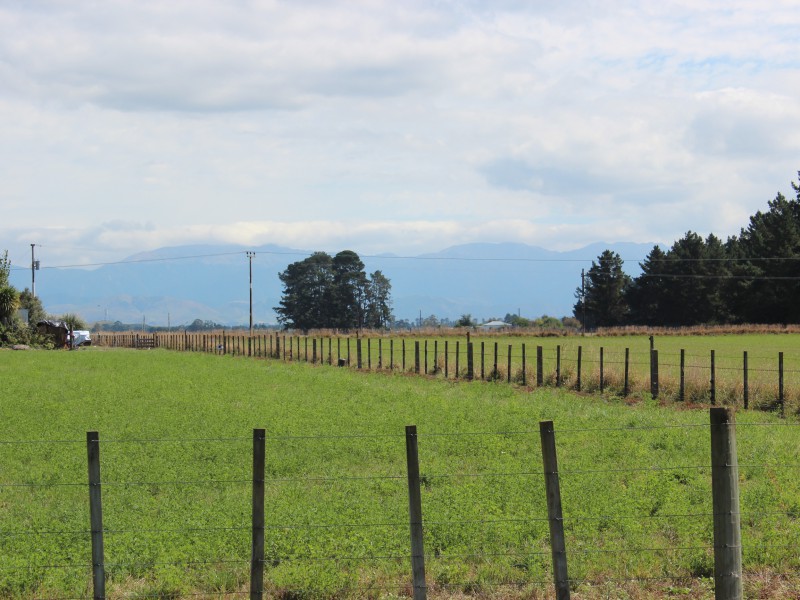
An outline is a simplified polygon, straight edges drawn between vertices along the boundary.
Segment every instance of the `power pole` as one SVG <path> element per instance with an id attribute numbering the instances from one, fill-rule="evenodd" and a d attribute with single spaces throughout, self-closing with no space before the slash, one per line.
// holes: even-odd
<path id="1" fill-rule="evenodd" d="M 36 298 L 35 285 L 35 271 L 39 269 L 39 261 L 35 261 L 34 251 L 35 245 L 33 242 L 31 245 L 31 257 L 32 255 L 31 264 L 31 270 L 32 280 L 31 291 L 32 297 Z"/>
<path id="2" fill-rule="evenodd" d="M 246 253 L 249 260 L 249 327 L 250 337 L 253 333 L 253 289 L 252 266 L 252 260 L 256 253 L 252 251 L 247 251 Z"/>
<path id="3" fill-rule="evenodd" d="M 586 307 L 585 284 L 585 271 L 586 270 L 582 269 L 581 276 L 581 300 L 582 308 L 582 335 L 585 336 L 586 326 Z"/>

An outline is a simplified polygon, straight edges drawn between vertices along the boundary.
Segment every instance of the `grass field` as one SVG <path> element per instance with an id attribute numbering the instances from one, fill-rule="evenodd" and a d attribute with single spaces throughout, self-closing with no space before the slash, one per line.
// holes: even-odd
<path id="1" fill-rule="evenodd" d="M 432 597 L 552 598 L 547 524 L 538 429 L 539 420 L 552 419 L 556 427 L 570 574 L 578 598 L 622 598 L 713 597 L 708 412 L 642 400 L 588 397 L 550 388 L 530 392 L 506 385 L 456 382 L 197 353 L 92 349 L 75 352 L 1 352 L 0 491 L 0 598 L 77 598 L 91 595 L 85 432 L 100 431 L 108 597 L 240 597 L 249 584 L 251 440 L 253 428 L 267 428 L 267 578 L 270 598 L 397 598 L 410 592 L 404 425 L 418 425 L 428 580 Z M 748 597 L 797 597 L 800 589 L 796 548 L 800 538 L 800 429 L 793 418 L 783 421 L 768 412 L 737 413 L 744 556 Z"/>

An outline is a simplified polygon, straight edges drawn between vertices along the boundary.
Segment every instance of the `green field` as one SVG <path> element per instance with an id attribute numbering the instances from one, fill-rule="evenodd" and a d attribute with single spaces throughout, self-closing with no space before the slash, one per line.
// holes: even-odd
<path id="1" fill-rule="evenodd" d="M 74 352 L 0 352 L 0 598 L 73 598 L 91 596 L 89 528 L 85 432 L 100 432 L 108 597 L 121 598 L 244 597 L 249 581 L 252 428 L 267 429 L 267 571 L 269 598 L 397 598 L 410 592 L 404 425 L 418 426 L 428 584 L 432 597 L 553 597 L 538 423 L 551 418 L 556 427 L 570 574 L 579 598 L 713 597 L 709 576 L 713 570 L 708 412 L 642 400 L 590 397 L 551 388 L 529 391 L 513 386 L 422 378 L 200 353 L 91 349 Z M 745 577 L 749 597 L 786 597 L 799 591 L 797 547 L 800 537 L 800 430 L 794 417 L 784 421 L 769 412 L 737 413 Z M 792 336 L 774 336 L 757 351 L 768 355 Z"/>

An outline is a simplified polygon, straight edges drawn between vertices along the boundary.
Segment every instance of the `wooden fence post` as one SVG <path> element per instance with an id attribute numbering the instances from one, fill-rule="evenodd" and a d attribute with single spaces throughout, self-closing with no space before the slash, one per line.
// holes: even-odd
<path id="1" fill-rule="evenodd" d="M 449 376 L 449 341 L 445 339 L 444 344 L 444 376 L 446 380 Z"/>
<path id="2" fill-rule="evenodd" d="M 541 421 L 540 426 L 540 432 L 548 514 L 555 588 L 557 600 L 569 600 L 570 595 L 562 511 L 554 429 L 552 421 Z"/>
<path id="3" fill-rule="evenodd" d="M 413 587 L 413 600 L 426 600 L 427 591 L 425 577 L 424 546 L 419 468 L 418 445 L 416 426 L 412 425 L 405 428 L 406 443 L 409 503 L 409 514 Z"/>
<path id="4" fill-rule="evenodd" d="M 723 407 L 710 408 L 712 477 L 712 494 L 714 541 L 714 564 L 715 600 L 742 600 L 742 564 L 739 496 L 738 483 L 738 463 L 736 446 L 735 423 L 733 411 Z"/>
<path id="5" fill-rule="evenodd" d="M 316 336 L 312 341 L 312 364 L 316 364 L 317 362 L 317 341 Z"/>
<path id="6" fill-rule="evenodd" d="M 599 353 L 600 351 L 599 360 L 599 390 L 602 395 L 604 388 L 604 348 L 600 346 Z"/>
<path id="7" fill-rule="evenodd" d="M 507 362 L 507 383 L 511 383 L 512 357 L 512 345 L 510 344 L 508 345 Z"/>
<path id="8" fill-rule="evenodd" d="M 455 379 L 459 379 L 460 374 L 459 371 L 460 348 L 460 341 L 458 340 L 456 341 L 455 360 Z"/>
<path id="9" fill-rule="evenodd" d="M 659 394 L 659 373 L 658 350 L 651 350 L 651 394 L 653 399 L 657 399 Z"/>
<path id="10" fill-rule="evenodd" d="M 357 368 L 357 369 L 362 370 L 362 338 L 358 337 L 356 341 Z"/>
<path id="11" fill-rule="evenodd" d="M 472 381 L 474 378 L 474 348 L 472 342 L 467 342 L 467 380 Z"/>
<path id="12" fill-rule="evenodd" d="M 401 341 L 401 354 L 402 352 L 401 367 L 402 371 L 405 372 L 406 370 L 406 354 L 405 339 L 404 337 Z"/>
<path id="13" fill-rule="evenodd" d="M 744 350 L 743 355 L 743 400 L 744 408 L 746 411 L 749 407 L 749 392 L 748 369 L 748 352 Z"/>
<path id="14" fill-rule="evenodd" d="M 527 385 L 526 368 L 526 347 L 525 343 L 522 343 L 521 348 L 522 356 L 521 354 L 522 368 L 522 382 L 521 382 L 523 386 Z"/>
<path id="15" fill-rule="evenodd" d="M 624 370 L 624 375 L 623 396 L 627 397 L 629 393 L 629 366 L 630 350 L 627 346 L 625 349 Z"/>
<path id="16" fill-rule="evenodd" d="M 480 364 L 481 370 L 480 369 L 481 380 L 485 380 L 485 342 L 481 340 L 481 360 Z"/>
<path id="17" fill-rule="evenodd" d="M 382 338 L 378 338 L 378 370 L 382 370 L 383 366 L 382 345 Z"/>
<path id="18" fill-rule="evenodd" d="M 582 346 L 578 346 L 577 359 L 577 374 L 576 389 L 579 393 L 581 391 L 582 359 Z"/>
<path id="19" fill-rule="evenodd" d="M 779 390 L 778 400 L 780 408 L 780 412 L 781 418 L 785 416 L 784 388 L 784 354 L 781 350 L 779 353 L 778 369 L 779 377 L 779 385 L 778 392 Z"/>
<path id="20" fill-rule="evenodd" d="M 680 401 L 685 401 L 685 349 L 680 349 L 680 364 L 679 371 L 680 369 L 679 397 Z"/>
<path id="21" fill-rule="evenodd" d="M 347 366 L 350 367 L 351 363 L 351 351 L 350 338 L 348 337 L 346 338 L 347 342 Z"/>
<path id="22" fill-rule="evenodd" d="M 557 344 L 556 351 L 556 387 L 560 387 L 561 383 L 561 346 Z"/>
<path id="23" fill-rule="evenodd" d="M 390 350 L 389 363 L 389 367 L 390 371 L 394 371 L 394 358 L 393 343 L 393 339 L 390 339 Z"/>
<path id="24" fill-rule="evenodd" d="M 427 375 L 428 373 L 428 339 L 424 340 L 424 369 L 423 374 Z"/>
<path id="25" fill-rule="evenodd" d="M 536 377 L 537 387 L 543 387 L 543 346 L 537 346 L 536 371 L 537 373 Z"/>
<path id="26" fill-rule="evenodd" d="M 417 339 L 415 342 L 415 373 L 420 375 L 420 343 Z"/>
<path id="27" fill-rule="evenodd" d="M 253 429 L 253 473 L 252 496 L 252 534 L 251 559 L 250 600 L 261 600 L 263 593 L 263 585 L 265 542 L 264 538 L 265 532 L 265 429 Z"/>
<path id="28" fill-rule="evenodd" d="M 716 389 L 715 366 L 715 351 L 711 349 L 710 354 L 710 401 L 711 405 L 716 405 Z"/>
<path id="29" fill-rule="evenodd" d="M 87 436 L 88 473 L 89 489 L 92 561 L 93 585 L 93 600 L 105 600 L 105 586 L 104 549 L 100 465 L 99 432 L 89 431 Z"/>

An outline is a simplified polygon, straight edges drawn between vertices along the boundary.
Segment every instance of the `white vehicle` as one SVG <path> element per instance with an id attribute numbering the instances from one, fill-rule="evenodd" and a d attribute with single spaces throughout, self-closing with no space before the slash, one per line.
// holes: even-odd
<path id="1" fill-rule="evenodd" d="M 90 331 L 86 330 L 74 330 L 73 332 L 72 347 L 89 346 L 92 342 L 91 338 Z"/>

